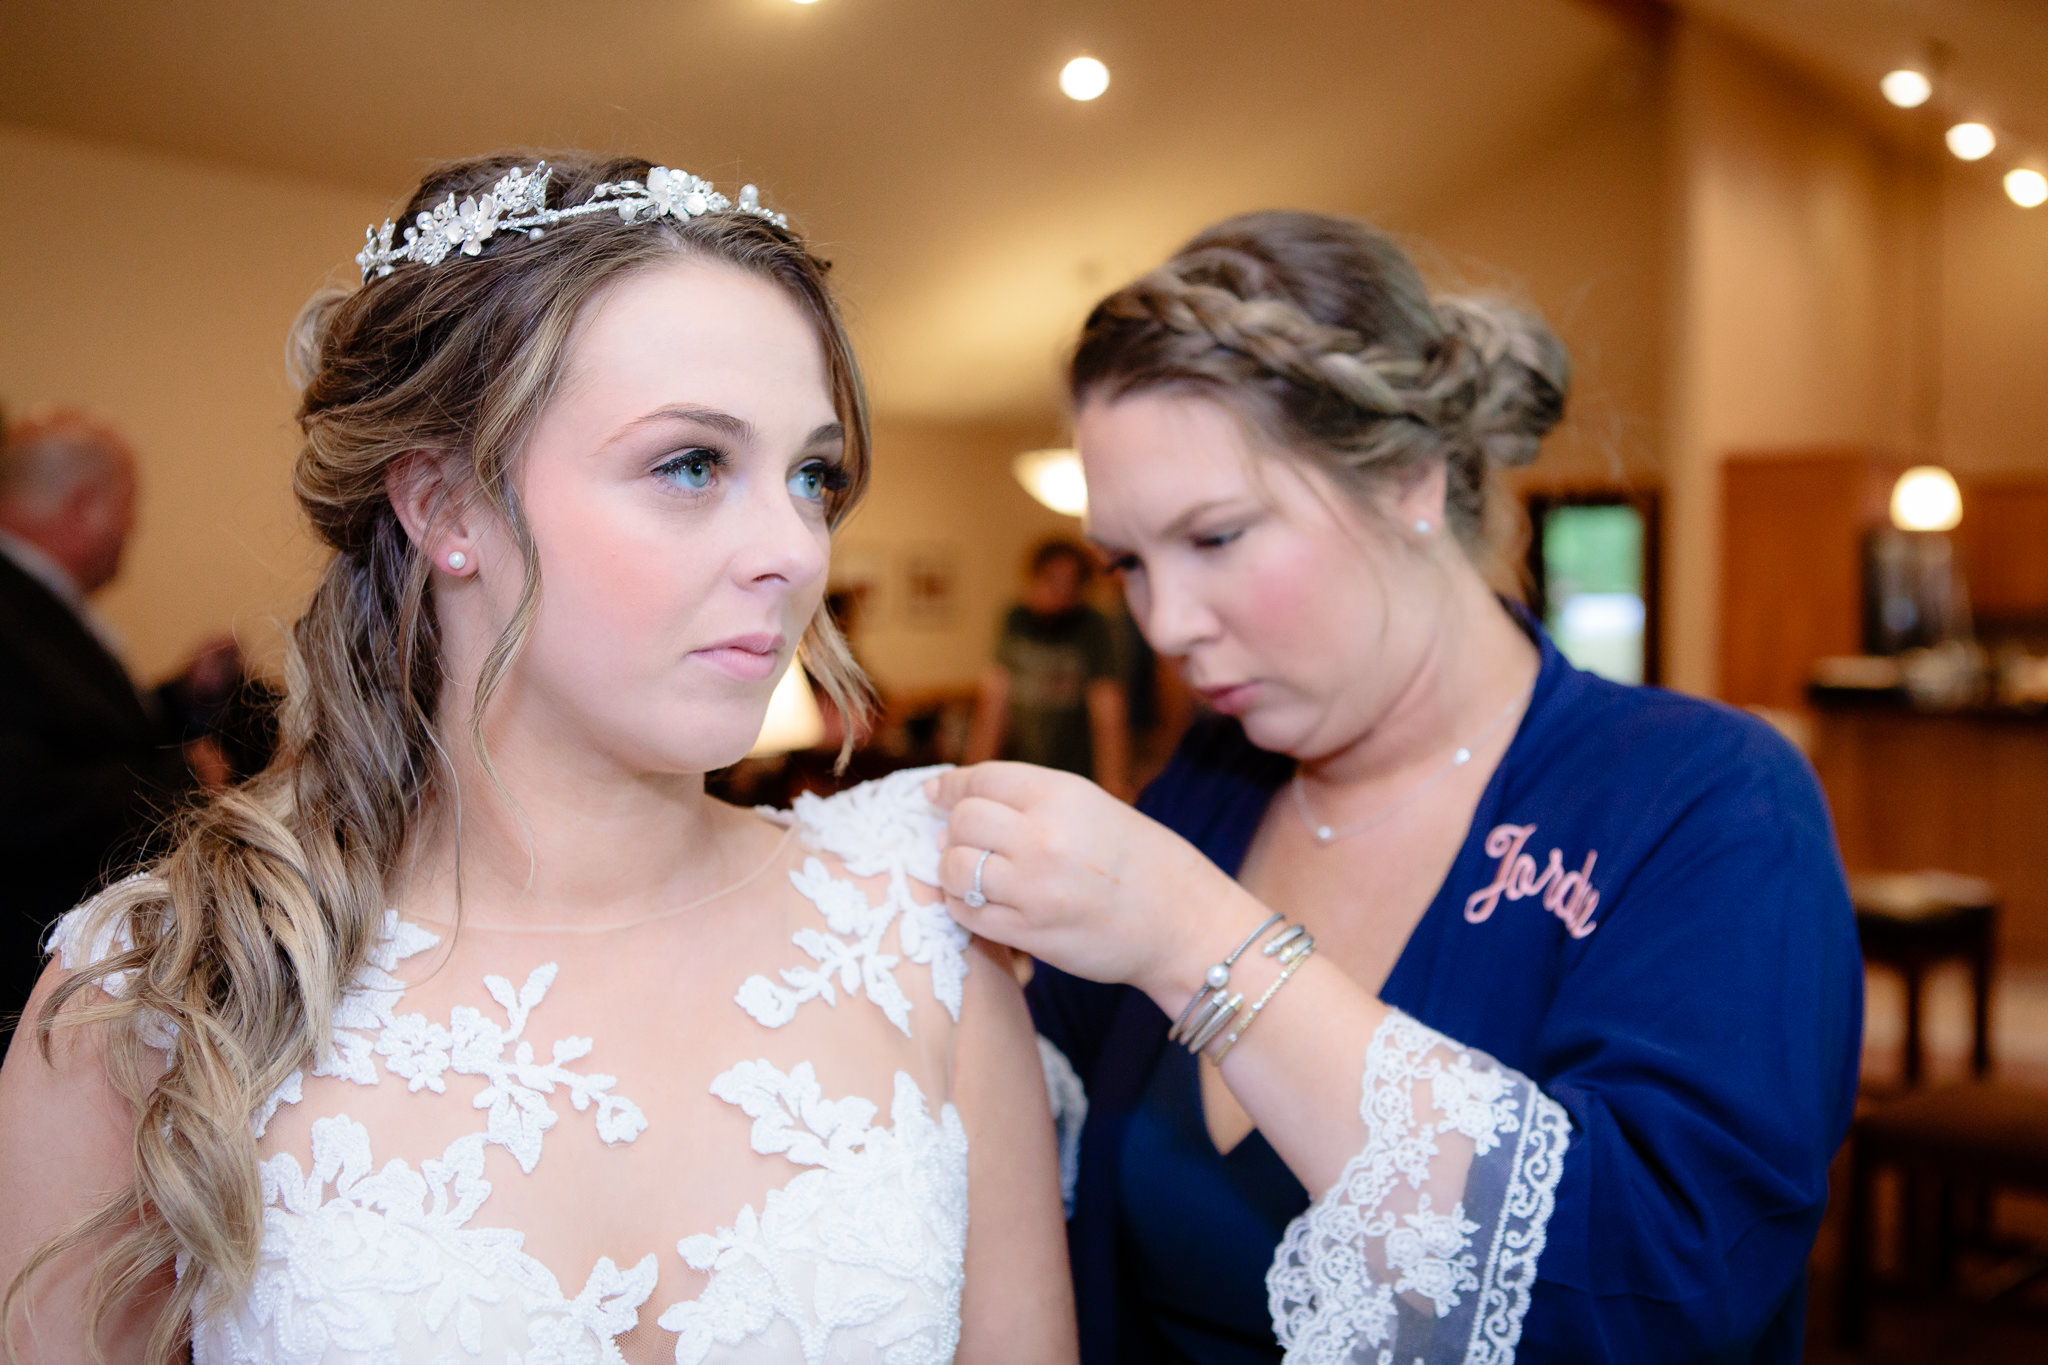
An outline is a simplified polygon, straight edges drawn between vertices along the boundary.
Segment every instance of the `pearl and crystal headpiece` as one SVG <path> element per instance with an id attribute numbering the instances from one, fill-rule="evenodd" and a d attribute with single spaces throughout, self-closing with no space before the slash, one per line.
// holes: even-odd
<path id="1" fill-rule="evenodd" d="M 547 226 L 597 213 L 616 212 L 625 224 L 648 222 L 664 216 L 682 220 L 723 212 L 749 213 L 786 229 L 787 218 L 760 205 L 755 186 L 743 186 L 736 202 L 715 190 L 709 182 L 688 173 L 655 165 L 644 179 L 600 183 L 583 203 L 555 210 L 546 207 L 546 189 L 551 170 L 543 160 L 529 171 L 514 167 L 483 195 L 466 197 L 458 204 L 452 193 L 443 204 L 417 215 L 414 225 L 404 227 L 402 243 L 393 246 L 394 222 L 366 230 L 366 245 L 356 258 L 365 284 L 407 262 L 433 266 L 455 252 L 476 257 L 487 240 L 500 231 L 517 231 L 538 239 Z"/>

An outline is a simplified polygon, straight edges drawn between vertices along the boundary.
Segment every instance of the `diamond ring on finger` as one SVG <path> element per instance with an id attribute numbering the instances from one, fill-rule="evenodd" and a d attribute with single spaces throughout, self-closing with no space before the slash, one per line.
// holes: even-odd
<path id="1" fill-rule="evenodd" d="M 972 889 L 961 898 L 968 907 L 978 909 L 987 904 L 987 898 L 983 890 L 983 873 L 986 865 L 992 854 L 992 850 L 983 850 L 975 866 Z"/>

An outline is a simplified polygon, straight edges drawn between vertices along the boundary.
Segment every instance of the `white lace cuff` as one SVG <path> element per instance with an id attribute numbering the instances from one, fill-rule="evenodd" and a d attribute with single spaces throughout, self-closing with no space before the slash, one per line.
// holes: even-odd
<path id="1" fill-rule="evenodd" d="M 1085 1088 L 1067 1057 L 1049 1040 L 1039 1034 L 1037 1044 L 1057 1136 L 1060 1179 L 1066 1217 L 1072 1219 L 1079 1171 L 1081 1137 L 1089 1107 Z"/>
<path id="2" fill-rule="evenodd" d="M 1444 1037 L 1397 1010 L 1376 1029 L 1367 1050 L 1360 1110 L 1368 1138 L 1334 1187 L 1290 1225 L 1267 1277 L 1269 1309 L 1290 1365 L 1511 1365 L 1519 1339 L 1572 1126 L 1563 1109 L 1522 1075 Z"/>

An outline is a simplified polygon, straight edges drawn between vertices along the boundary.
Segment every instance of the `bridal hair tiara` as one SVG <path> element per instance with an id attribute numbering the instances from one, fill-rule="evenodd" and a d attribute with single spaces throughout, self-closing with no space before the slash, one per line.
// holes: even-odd
<path id="1" fill-rule="evenodd" d="M 547 208 L 546 194 L 551 168 L 542 160 L 529 171 L 515 167 L 481 195 L 468 196 L 458 203 L 452 194 L 440 205 L 417 216 L 414 224 L 404 228 L 402 243 L 393 246 L 394 223 L 387 219 L 380 229 L 366 229 L 366 245 L 356 258 L 365 284 L 407 262 L 433 266 L 455 252 L 476 257 L 487 240 L 501 231 L 517 231 L 537 240 L 548 226 L 597 213 L 616 212 L 626 225 L 665 217 L 683 220 L 723 212 L 748 213 L 787 229 L 787 218 L 760 205 L 756 186 L 744 185 L 736 203 L 698 176 L 660 166 L 650 167 L 645 179 L 600 183 L 583 203 L 559 209 Z"/>

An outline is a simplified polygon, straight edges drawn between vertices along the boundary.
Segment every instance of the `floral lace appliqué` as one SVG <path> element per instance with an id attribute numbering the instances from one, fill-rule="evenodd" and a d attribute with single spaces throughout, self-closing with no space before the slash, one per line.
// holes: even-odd
<path id="1" fill-rule="evenodd" d="M 372 1046 L 391 1074 L 407 1081 L 408 1089 L 445 1093 L 447 1072 L 484 1078 L 490 1083 L 471 1100 L 475 1108 L 487 1110 L 487 1139 L 505 1147 L 528 1173 L 539 1159 L 543 1134 L 558 1122 L 558 1113 L 546 1098 L 561 1088 L 579 1113 L 594 1106 L 598 1135 L 609 1144 L 632 1142 L 648 1125 L 635 1103 L 613 1093 L 617 1078 L 606 1074 L 573 1072 L 567 1064 L 588 1055 L 595 1044 L 588 1037 L 570 1037 L 554 1041 L 548 1061 L 540 1061 L 524 1033 L 532 1010 L 540 1004 L 558 971 L 552 962 L 535 968 L 516 993 L 506 977 L 486 976 L 485 988 L 508 1016 L 502 1027 L 472 1006 L 455 1006 L 446 1027 L 417 1014 L 392 1017 Z"/>
<path id="2" fill-rule="evenodd" d="M 602 1257 L 575 1298 L 565 1297 L 552 1273 L 523 1251 L 523 1236 L 515 1230 L 467 1226 L 492 1189 L 483 1175 L 485 1134 L 466 1135 L 416 1169 L 401 1160 L 375 1166 L 367 1129 L 342 1115 L 313 1121 L 310 1170 L 286 1152 L 271 1156 L 260 1168 L 265 1210 L 259 1265 L 250 1293 L 229 1313 L 209 1315 L 195 1324 L 194 1357 L 198 1365 L 274 1365 L 330 1359 L 330 1352 L 361 1360 L 490 1358 L 528 1365 L 623 1365 L 612 1338 L 632 1328 L 657 1279 L 658 1261 L 652 1253 L 627 1270 Z"/>
<path id="3" fill-rule="evenodd" d="M 1519 1336 L 1571 1127 L 1563 1109 L 1526 1079 L 1395 1011 L 1377 1029 L 1368 1047 L 1361 1104 L 1368 1140 L 1334 1187 L 1291 1224 L 1268 1274 L 1269 1307 L 1289 1365 L 1339 1365 L 1376 1346 L 1382 1360 L 1415 1358 L 1433 1365 L 1507 1365 Z M 1462 1185 L 1448 1190 L 1432 1168 L 1443 1136 L 1455 1133 L 1471 1140 L 1473 1158 Z M 1402 1324 L 1408 1319 L 1441 1324 L 1416 1330 L 1413 1344 Z M 1486 1208 L 1471 1207 L 1472 1191 L 1496 1191 L 1479 1197 Z M 1448 1193 L 1451 1208 L 1437 1211 Z"/>
<path id="4" fill-rule="evenodd" d="M 911 882 L 937 885 L 939 842 L 945 819 L 922 795 L 922 785 L 937 769 L 908 770 L 829 798 L 799 796 L 793 809 L 805 847 L 838 857 L 852 877 L 888 877 L 880 902 L 874 902 L 856 881 L 832 875 L 822 860 L 813 856 L 789 876 L 793 886 L 818 908 L 826 929 L 802 928 L 792 940 L 811 962 L 780 970 L 780 983 L 758 973 L 746 979 L 735 1001 L 765 1027 L 778 1028 L 788 1023 L 803 1005 L 817 998 L 836 1006 L 840 993 L 866 995 L 905 1036 L 911 1035 L 911 1003 L 896 980 L 895 971 L 906 958 L 929 969 L 933 993 L 957 1023 L 962 1005 L 969 935 L 952 920 L 941 901 L 921 901 L 911 893 Z M 886 951 L 886 935 L 895 927 L 899 953 Z"/>
<path id="5" fill-rule="evenodd" d="M 752 1147 L 809 1168 L 766 1196 L 759 1213 L 748 1204 L 729 1228 L 680 1240 L 677 1251 L 691 1267 L 714 1276 L 700 1297 L 667 1308 L 658 1323 L 677 1335 L 677 1365 L 699 1365 L 717 1345 L 732 1346 L 785 1321 L 795 1330 L 807 1365 L 819 1365 L 835 1333 L 858 1331 L 878 1346 L 889 1365 L 944 1365 L 957 1347 L 960 1276 L 967 1220 L 967 1145 L 963 1126 L 950 1104 L 935 1122 L 913 1077 L 897 1071 L 888 1129 L 874 1127 L 876 1105 L 858 1097 L 828 1100 L 808 1062 L 785 1073 L 759 1059 L 740 1064 L 715 1079 L 712 1092 L 752 1117 Z"/>

